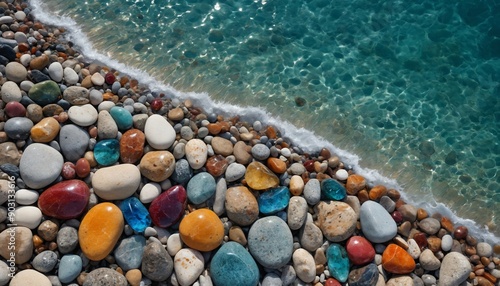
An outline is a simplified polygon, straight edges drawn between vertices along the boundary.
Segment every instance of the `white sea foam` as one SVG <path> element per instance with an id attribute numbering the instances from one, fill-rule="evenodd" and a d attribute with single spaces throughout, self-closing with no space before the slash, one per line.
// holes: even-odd
<path id="1" fill-rule="evenodd" d="M 31 7 L 36 18 L 43 23 L 54 26 L 63 27 L 67 30 L 66 36 L 67 40 L 73 42 L 88 60 L 102 63 L 136 79 L 142 84 L 146 85 L 153 91 L 163 92 L 169 97 L 181 99 L 191 99 L 196 106 L 201 106 L 208 113 L 215 113 L 227 116 L 233 116 L 237 115 L 243 120 L 250 122 L 258 120 L 266 124 L 276 126 L 283 136 L 305 151 L 310 152 L 318 151 L 323 147 L 327 148 L 341 159 L 347 167 L 366 178 L 370 185 L 380 184 L 400 191 L 405 199 L 418 207 L 422 207 L 430 213 L 440 213 L 450 218 L 458 225 L 468 226 L 470 232 L 477 238 L 492 243 L 500 243 L 500 238 L 489 232 L 487 228 L 481 226 L 472 220 L 459 217 L 443 203 L 437 202 L 433 197 L 417 198 L 409 196 L 404 192 L 404 188 L 395 180 L 384 176 L 376 170 L 361 167 L 361 157 L 341 149 L 309 130 L 303 128 L 299 128 L 288 122 L 284 121 L 268 112 L 262 107 L 243 107 L 213 100 L 207 93 L 184 92 L 178 91 L 166 83 L 161 82 L 142 70 L 127 65 L 97 51 L 87 36 L 72 18 L 51 13 L 42 0 L 31 0 Z"/>

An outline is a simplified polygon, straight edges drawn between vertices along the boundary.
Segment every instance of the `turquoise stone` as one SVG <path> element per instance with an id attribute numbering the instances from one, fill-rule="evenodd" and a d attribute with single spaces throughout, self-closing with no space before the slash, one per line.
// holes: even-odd
<path id="1" fill-rule="evenodd" d="M 146 238 L 142 235 L 132 235 L 132 236 L 122 239 L 114 251 L 114 256 L 118 265 L 125 271 L 132 269 L 140 268 L 142 261 L 144 249 L 146 245 Z"/>
<path id="2" fill-rule="evenodd" d="M 349 274 L 349 260 L 346 249 L 338 244 L 334 243 L 329 246 L 327 252 L 328 268 L 332 276 L 336 279 L 341 282 L 346 282 Z"/>
<path id="3" fill-rule="evenodd" d="M 80 256 L 72 254 L 68 254 L 63 256 L 60 260 L 58 272 L 58 277 L 60 281 L 65 284 L 69 283 L 76 279 L 82 270 L 82 260 Z"/>
<path id="4" fill-rule="evenodd" d="M 135 197 L 130 197 L 121 202 L 120 207 L 126 221 L 135 232 L 141 233 L 152 223 L 151 218 L 148 211 L 144 205 L 140 201 L 140 200 Z"/>
<path id="5" fill-rule="evenodd" d="M 204 202 L 214 195 L 216 190 L 216 183 L 214 177 L 210 174 L 206 172 L 201 172 L 192 177 L 189 181 L 187 185 L 187 194 L 188 200 L 194 204 L 200 204 Z"/>
<path id="6" fill-rule="evenodd" d="M 287 207 L 290 199 L 290 193 L 287 187 L 282 186 L 282 187 L 273 188 L 260 194 L 258 198 L 259 211 L 263 214 L 272 214 L 281 211 Z"/>
<path id="7" fill-rule="evenodd" d="M 339 201 L 344 199 L 346 196 L 346 190 L 344 186 L 343 186 L 337 181 L 333 179 L 329 178 L 330 179 L 326 179 L 321 182 L 321 190 L 322 196 L 326 199 Z"/>
<path id="8" fill-rule="evenodd" d="M 36 103 L 42 106 L 48 105 L 48 104 L 56 102 L 61 94 L 60 88 L 57 83 L 51 80 L 47 80 L 39 83 L 34 84 L 30 89 L 28 93 L 28 97 Z"/>
<path id="9" fill-rule="evenodd" d="M 131 128 L 133 124 L 133 120 L 132 116 L 129 111 L 121 107 L 115 106 L 110 109 L 109 113 L 116 123 L 119 130 L 121 131 L 125 131 Z"/>
<path id="10" fill-rule="evenodd" d="M 210 275 L 213 281 L 216 286 L 231 286 L 235 285 L 242 286 L 256 286 L 259 281 L 259 270 L 255 261 L 245 248 L 238 243 L 230 241 L 223 245 L 212 258 L 210 268 Z"/>
<path id="11" fill-rule="evenodd" d="M 94 147 L 94 157 L 99 165 L 105 166 L 109 166 L 117 162 L 120 156 L 120 152 L 119 151 L 120 147 L 119 145 L 119 141 L 115 139 L 105 139 L 107 140 L 102 140 L 96 143 Z"/>

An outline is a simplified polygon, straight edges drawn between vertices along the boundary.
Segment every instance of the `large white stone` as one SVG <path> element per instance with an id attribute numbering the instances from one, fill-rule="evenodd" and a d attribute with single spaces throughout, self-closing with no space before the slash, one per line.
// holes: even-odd
<path id="1" fill-rule="evenodd" d="M 467 279 L 472 269 L 471 265 L 468 259 L 463 254 L 456 252 L 450 252 L 443 258 L 439 274 L 438 286 L 454 286 L 459 285 Z"/>
<path id="2" fill-rule="evenodd" d="M 67 85 L 72 85 L 78 83 L 79 79 L 79 77 L 77 73 L 71 68 L 70 67 L 66 67 L 65 69 L 64 67 L 63 73 L 64 79 Z"/>
<path id="3" fill-rule="evenodd" d="M 205 164 L 207 160 L 208 149 L 207 146 L 202 140 L 198 139 L 193 139 L 189 141 L 188 141 L 185 147 L 186 157 L 191 167 L 192 168 L 196 170 L 202 168 Z"/>
<path id="4" fill-rule="evenodd" d="M 294 268 L 297 276 L 303 281 L 307 283 L 311 283 L 315 279 L 316 275 L 316 267 L 314 259 L 312 255 L 305 249 L 300 248 L 295 250 L 292 257 Z"/>
<path id="5" fill-rule="evenodd" d="M 383 243 L 393 239 L 397 232 L 397 226 L 394 220 L 384 207 L 377 203 L 372 201 L 367 201 L 363 203 L 360 209 L 360 218 L 361 228 L 363 232 L 367 239 L 374 243 Z"/>
<path id="6" fill-rule="evenodd" d="M 167 120 L 163 117 L 157 114 L 154 114 L 147 119 L 144 130 L 145 136 L 147 141 L 150 146 L 154 148 L 159 150 L 163 150 L 167 149 L 172 145 L 175 140 L 176 136 L 176 132 Z"/>
<path id="7" fill-rule="evenodd" d="M 1 93 L 2 100 L 6 103 L 13 101 L 20 102 L 22 98 L 22 94 L 20 89 L 16 83 L 12 81 L 7 81 L 2 85 L 0 93 Z"/>
<path id="8" fill-rule="evenodd" d="M 63 156 L 55 149 L 47 145 L 39 143 L 31 143 L 25 150 L 21 158 L 19 166 L 21 178 L 29 188 L 38 189 L 45 187 L 54 181 L 60 174 L 64 163 Z"/>
<path id="9" fill-rule="evenodd" d="M 204 260 L 203 255 L 198 251 L 193 249 L 185 248 L 177 252 L 174 258 L 174 268 L 176 277 L 178 282 L 181 286 L 185 286 L 192 285 L 198 278 L 204 269 Z"/>
<path id="10" fill-rule="evenodd" d="M 42 213 L 39 208 L 32 206 L 22 206 L 15 209 L 14 213 L 15 221 L 13 222 L 19 226 L 24 226 L 31 229 L 34 229 L 38 227 L 41 221 L 42 217 Z"/>
<path id="11" fill-rule="evenodd" d="M 86 105 L 78 106 L 74 106 L 70 107 L 68 111 L 68 115 L 70 120 L 77 125 L 84 127 L 89 126 L 93 124 L 97 121 L 98 117 L 98 113 L 95 107 L 90 104 L 84 104 Z"/>
<path id="12" fill-rule="evenodd" d="M 54 62 L 50 64 L 48 69 L 49 75 L 51 79 L 57 82 L 61 82 L 63 78 L 63 70 L 62 65 L 58 62 Z"/>
<path id="13" fill-rule="evenodd" d="M 138 188 L 141 181 L 141 175 L 139 170 L 134 164 L 121 164 L 103 168 L 96 171 L 92 178 L 92 186 L 95 194 L 101 198 L 107 200 L 120 200 L 130 197 Z"/>

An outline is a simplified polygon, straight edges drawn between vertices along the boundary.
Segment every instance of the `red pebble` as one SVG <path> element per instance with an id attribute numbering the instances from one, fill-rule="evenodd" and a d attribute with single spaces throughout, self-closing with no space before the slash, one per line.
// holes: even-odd
<path id="1" fill-rule="evenodd" d="M 130 163 L 134 164 L 140 160 L 144 152 L 145 136 L 143 132 L 138 129 L 130 129 L 123 134 L 120 140 L 120 157 L 123 163 Z"/>
<path id="2" fill-rule="evenodd" d="M 153 200 L 149 208 L 149 212 L 151 216 L 152 220 L 155 225 L 163 228 L 167 228 L 177 222 L 182 216 L 187 203 L 187 195 L 186 191 L 184 187 L 180 185 L 175 185 L 170 188 L 166 191 L 161 194 Z"/>
<path id="3" fill-rule="evenodd" d="M 69 180 L 60 182 L 43 191 L 38 200 L 38 206 L 43 214 L 59 219 L 71 219 L 79 217 L 86 209 L 90 194 L 89 188 L 86 183 L 80 180 Z"/>
<path id="4" fill-rule="evenodd" d="M 375 257 L 375 251 L 372 245 L 368 240 L 363 237 L 359 236 L 353 236 L 348 240 L 346 245 L 346 249 L 349 259 L 353 265 L 364 265 L 371 262 Z"/>
<path id="5" fill-rule="evenodd" d="M 5 105 L 5 112 L 10 118 L 15 117 L 25 117 L 26 115 L 26 109 L 21 103 L 13 101 L 9 102 Z"/>
<path id="6" fill-rule="evenodd" d="M 464 239 L 466 238 L 468 234 L 468 230 L 467 227 L 463 226 L 460 226 L 456 228 L 454 232 L 454 237 L 458 239 Z"/>
<path id="7" fill-rule="evenodd" d="M 417 244 L 420 248 L 422 251 L 428 245 L 427 236 L 422 232 L 421 232 L 414 235 L 413 238 Z"/>
<path id="8" fill-rule="evenodd" d="M 398 224 L 402 223 L 403 219 L 403 217 L 402 213 L 397 210 L 392 213 L 391 214 L 392 217 L 397 224 Z"/>
<path id="9" fill-rule="evenodd" d="M 76 169 L 75 165 L 71 162 L 65 162 L 63 165 L 63 167 L 61 173 L 62 177 L 67 180 L 74 179 L 76 175 Z"/>
<path id="10" fill-rule="evenodd" d="M 324 286 L 341 286 L 340 281 L 339 283 L 336 279 L 332 278 L 328 278 L 325 282 Z"/>
<path id="11" fill-rule="evenodd" d="M 150 106 L 153 111 L 157 111 L 161 109 L 163 107 L 163 103 L 161 99 L 157 98 L 156 99 L 152 99 L 154 100 L 150 103 Z"/>
<path id="12" fill-rule="evenodd" d="M 303 165 L 308 172 L 314 172 L 314 160 L 308 160 L 304 162 Z"/>
<path id="13" fill-rule="evenodd" d="M 75 168 L 76 174 L 79 178 L 83 178 L 87 177 L 90 173 L 90 165 L 87 159 L 84 158 L 80 158 L 76 163 Z"/>
<path id="14" fill-rule="evenodd" d="M 114 83 L 116 81 L 116 77 L 115 76 L 112 72 L 108 72 L 105 76 L 105 82 L 110 85 Z"/>

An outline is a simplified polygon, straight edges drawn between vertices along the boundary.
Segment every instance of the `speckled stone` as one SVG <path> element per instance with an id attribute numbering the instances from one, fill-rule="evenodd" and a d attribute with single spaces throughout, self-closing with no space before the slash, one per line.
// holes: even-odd
<path id="1" fill-rule="evenodd" d="M 165 280 L 170 277 L 173 271 L 173 262 L 172 258 L 168 253 L 164 246 L 160 242 L 156 241 L 149 241 L 144 249 L 141 270 L 144 276 L 154 281 L 161 281 Z"/>
<path id="2" fill-rule="evenodd" d="M 232 221 L 241 226 L 247 226 L 253 223 L 258 217 L 259 213 L 259 209 L 257 201 L 255 197 L 246 187 L 242 186 L 228 188 L 226 192 L 225 203 L 225 207 L 228 218 Z"/>
<path id="3" fill-rule="evenodd" d="M 354 210 L 347 204 L 343 202 L 331 201 L 323 201 L 315 206 L 315 212 L 319 215 L 317 220 L 320 228 L 327 239 L 333 242 L 339 242 L 344 240 L 351 236 L 356 228 L 357 216 Z"/>
<path id="4" fill-rule="evenodd" d="M 85 276 L 85 281 L 83 284 L 83 286 L 127 286 L 128 284 L 125 276 L 114 270 L 110 268 L 99 268 L 94 270 L 93 270 Z"/>
<path id="5" fill-rule="evenodd" d="M 32 269 L 28 269 L 18 272 L 11 280 L 9 286 L 24 286 L 28 285 L 47 286 L 52 286 L 52 284 L 48 278 L 44 275 L 37 271 Z"/>
<path id="6" fill-rule="evenodd" d="M 131 269 L 140 268 L 142 262 L 143 254 L 143 250 L 146 245 L 146 238 L 142 235 L 135 235 L 122 239 L 117 246 L 114 251 L 114 256 L 118 265 L 124 270 L 127 271 Z"/>
<path id="7" fill-rule="evenodd" d="M 290 261 L 293 251 L 293 239 L 292 234 L 288 226 L 283 220 L 276 216 L 269 216 L 257 220 L 251 227 L 248 234 L 248 244 L 249 250 L 258 263 L 265 267 L 273 269 L 279 269 Z"/>
<path id="8" fill-rule="evenodd" d="M 56 253 L 50 250 L 46 250 L 36 255 L 32 262 L 32 266 L 38 271 L 44 273 L 50 272 L 56 265 L 58 260 L 57 255 Z"/>
<path id="9" fill-rule="evenodd" d="M 168 151 L 152 151 L 145 154 L 142 158 L 140 162 L 139 167 L 141 174 L 145 177 L 154 182 L 160 182 L 165 180 L 173 174 L 175 166 L 175 159 L 172 154 Z"/>
<path id="10" fill-rule="evenodd" d="M 472 270 L 471 265 L 467 257 L 460 253 L 456 252 L 450 252 L 443 258 L 439 274 L 438 286 L 450 286 L 459 285 L 467 279 L 469 275 Z"/>
<path id="11" fill-rule="evenodd" d="M 248 286 L 256 286 L 259 281 L 259 270 L 253 258 L 243 246 L 235 242 L 227 242 L 218 250 L 211 260 L 210 269 L 210 274 L 215 285 L 220 286 L 231 286 L 235 285 Z"/>

